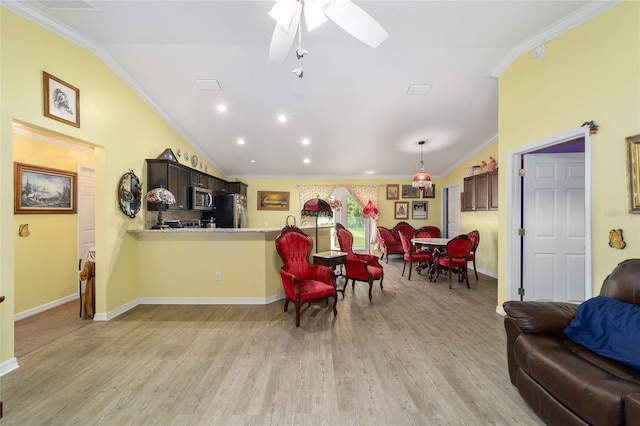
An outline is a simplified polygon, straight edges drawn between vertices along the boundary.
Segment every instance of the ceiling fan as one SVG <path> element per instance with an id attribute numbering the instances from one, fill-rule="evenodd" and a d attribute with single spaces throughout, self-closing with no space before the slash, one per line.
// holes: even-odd
<path id="1" fill-rule="evenodd" d="M 277 21 L 272 36 L 269 54 L 269 60 L 273 62 L 280 62 L 285 60 L 293 44 L 296 34 L 300 29 L 302 11 L 308 31 L 311 31 L 330 19 L 344 30 L 362 42 L 374 48 L 378 47 L 389 35 L 385 29 L 367 13 L 350 0 L 277 0 L 269 14 Z"/>

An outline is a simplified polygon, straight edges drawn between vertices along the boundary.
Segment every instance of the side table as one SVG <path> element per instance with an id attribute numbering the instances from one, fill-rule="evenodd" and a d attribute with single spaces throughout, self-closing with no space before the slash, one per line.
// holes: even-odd
<path id="1" fill-rule="evenodd" d="M 346 262 L 347 253 L 338 251 L 327 251 L 325 252 L 317 253 L 313 255 L 313 260 L 314 264 L 330 267 L 332 269 L 335 278 L 341 277 L 346 280 L 346 277 L 342 273 L 342 266 L 339 274 L 336 274 L 335 271 L 337 266 L 345 264 Z M 344 298 L 344 287 L 342 290 L 338 289 L 336 290 L 342 293 Z"/>

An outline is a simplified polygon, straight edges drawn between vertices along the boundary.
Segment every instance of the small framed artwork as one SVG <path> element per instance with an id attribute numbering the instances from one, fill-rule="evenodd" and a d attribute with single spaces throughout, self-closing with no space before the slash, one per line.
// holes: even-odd
<path id="1" fill-rule="evenodd" d="M 258 201 L 257 210 L 289 211 L 290 196 L 288 190 L 287 192 L 267 191 L 258 191 L 257 195 Z"/>
<path id="2" fill-rule="evenodd" d="M 420 189 L 411 185 L 402 185 L 402 198 L 420 198 Z"/>
<path id="3" fill-rule="evenodd" d="M 629 213 L 636 214 L 640 214 L 640 134 L 626 138 L 627 180 Z"/>
<path id="4" fill-rule="evenodd" d="M 413 201 L 412 204 L 412 215 L 411 219 L 428 219 L 428 202 L 426 201 Z"/>
<path id="5" fill-rule="evenodd" d="M 398 200 L 399 198 L 399 185 L 397 184 L 390 184 L 386 185 L 386 199 L 389 200 Z"/>
<path id="6" fill-rule="evenodd" d="M 44 115 L 55 120 L 80 128 L 80 96 L 79 89 L 43 71 L 44 107 Z"/>
<path id="7" fill-rule="evenodd" d="M 14 214 L 63 213 L 76 213 L 76 189 L 77 173 L 18 163 L 14 163 Z"/>
<path id="8" fill-rule="evenodd" d="M 435 184 L 430 185 L 430 186 L 423 188 L 422 193 L 423 194 L 422 197 L 425 198 L 435 198 L 435 194 L 436 190 L 435 189 Z"/>
<path id="9" fill-rule="evenodd" d="M 409 217 L 409 202 L 400 202 L 396 201 L 394 205 L 394 219 L 408 219 Z"/>

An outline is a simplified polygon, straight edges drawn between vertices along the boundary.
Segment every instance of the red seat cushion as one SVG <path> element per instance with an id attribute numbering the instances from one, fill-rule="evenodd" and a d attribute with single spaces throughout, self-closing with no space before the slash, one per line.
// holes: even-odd
<path id="1" fill-rule="evenodd" d="M 367 269 L 371 275 L 373 279 L 374 280 L 375 280 L 379 279 L 382 275 L 383 273 L 383 269 L 378 267 L 372 266 L 367 265 Z"/>
<path id="2" fill-rule="evenodd" d="M 301 300 L 309 300 L 320 299 L 329 296 L 335 295 L 335 288 L 323 282 L 314 280 L 303 280 L 305 281 L 297 282 L 301 297 Z"/>

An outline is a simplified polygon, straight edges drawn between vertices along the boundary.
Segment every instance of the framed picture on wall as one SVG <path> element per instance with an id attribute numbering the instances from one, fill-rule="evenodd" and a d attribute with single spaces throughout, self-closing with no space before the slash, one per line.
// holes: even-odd
<path id="1" fill-rule="evenodd" d="M 394 207 L 394 219 L 408 219 L 409 217 L 409 202 L 395 202 Z"/>
<path id="2" fill-rule="evenodd" d="M 62 213 L 76 213 L 76 199 L 77 173 L 18 163 L 14 163 L 14 214 L 26 214 L 47 213 L 51 214 Z"/>
<path id="3" fill-rule="evenodd" d="M 435 198 L 435 192 L 436 192 L 435 188 L 435 184 L 431 184 L 433 185 L 423 188 L 422 193 L 423 194 L 422 197 L 425 198 Z"/>
<path id="4" fill-rule="evenodd" d="M 395 200 L 399 199 L 399 185 L 397 184 L 390 184 L 386 185 L 386 199 L 389 200 Z"/>
<path id="5" fill-rule="evenodd" d="M 631 136 L 626 138 L 627 175 L 628 197 L 629 213 L 636 214 L 640 214 L 640 133 L 639 135 Z"/>
<path id="6" fill-rule="evenodd" d="M 68 124 L 75 127 L 80 127 L 80 94 L 79 89 L 43 71 L 44 107 L 44 115 L 55 120 Z"/>
<path id="7" fill-rule="evenodd" d="M 420 189 L 411 185 L 402 185 L 402 198 L 420 198 Z"/>
<path id="8" fill-rule="evenodd" d="M 257 210 L 289 211 L 289 203 L 290 199 L 289 192 L 269 191 L 258 191 L 257 195 L 258 201 Z"/>
<path id="9" fill-rule="evenodd" d="M 412 215 L 411 219 L 428 219 L 428 202 L 426 201 L 413 201 L 412 204 Z"/>

